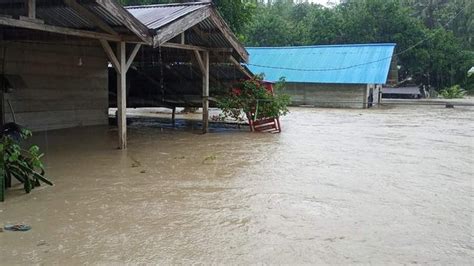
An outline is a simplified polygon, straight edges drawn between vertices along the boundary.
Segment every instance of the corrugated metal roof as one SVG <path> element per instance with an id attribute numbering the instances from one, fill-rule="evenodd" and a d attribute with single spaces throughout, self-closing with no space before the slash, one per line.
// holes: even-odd
<path id="1" fill-rule="evenodd" d="M 63 3 L 59 2 L 54 5 L 53 4 L 47 5 L 39 5 L 36 9 L 36 15 L 38 19 L 44 20 L 45 24 L 50 25 L 81 29 L 92 29 L 97 28 L 95 24 L 84 17 L 72 8 Z M 104 7 L 92 2 L 87 4 L 83 4 L 84 7 L 97 16 L 102 19 L 108 24 L 113 27 L 122 27 L 126 28 L 125 24 L 113 13 L 107 10 Z M 15 5 L 11 5 L 0 9 L 0 14 L 10 15 L 15 17 L 25 15 L 23 8 Z M 5 1 L 0 0 L 0 3 L 4 3 Z"/>
<path id="2" fill-rule="evenodd" d="M 257 48 L 251 47 L 247 48 L 250 58 L 248 67 L 255 74 L 265 73 L 265 80 L 276 81 L 281 77 L 285 77 L 287 82 L 324 83 L 355 84 L 384 84 L 386 83 L 394 50 L 396 44 L 390 43 L 382 43 L 380 44 L 325 45 L 315 46 L 287 47 L 267 47 Z"/>
<path id="3" fill-rule="evenodd" d="M 128 11 L 142 23 L 150 29 L 157 29 L 199 9 L 206 7 L 210 5 L 210 3 L 187 3 L 183 4 L 176 4 L 158 5 L 136 6 L 131 6 L 125 7 Z"/>
<path id="4" fill-rule="evenodd" d="M 179 23 L 181 19 L 194 12 L 206 11 L 202 9 L 209 9 L 211 16 L 214 13 L 211 2 L 194 2 L 190 3 L 170 4 L 143 5 L 141 6 L 129 6 L 124 8 L 130 13 L 150 30 L 154 30 L 156 35 L 158 30 L 172 23 Z M 185 33 L 186 43 L 192 45 L 221 48 L 228 47 L 232 47 L 231 43 L 224 34 L 220 31 L 215 23 L 209 18 L 203 17 L 201 21 L 195 25 L 203 34 L 204 38 L 192 31 L 188 31 Z M 236 51 L 233 56 L 240 61 L 241 55 Z M 181 23 L 182 30 L 188 29 L 188 26 Z M 242 45 L 240 49 L 244 50 L 245 49 Z M 178 34 L 181 30 L 177 30 Z M 246 60 L 246 55 L 244 60 Z"/>

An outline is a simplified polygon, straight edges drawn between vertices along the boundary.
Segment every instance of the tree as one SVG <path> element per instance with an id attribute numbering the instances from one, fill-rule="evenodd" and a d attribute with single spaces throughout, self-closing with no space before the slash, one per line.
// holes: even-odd
<path id="1" fill-rule="evenodd" d="M 369 43 L 391 42 L 397 44 L 396 55 L 401 66 L 400 72 L 401 78 L 413 77 L 416 82 L 434 86 L 438 88 L 447 87 L 460 83 L 466 83 L 465 72 L 473 65 L 472 54 L 463 50 L 472 51 L 472 31 L 474 27 L 471 10 L 474 6 L 469 0 L 345 0 L 333 8 L 329 8 L 313 4 L 295 4 L 290 0 L 276 0 L 271 4 L 260 4 L 257 9 L 254 22 L 249 24 L 246 33 L 247 45 L 271 46 Z M 441 27 L 447 24 L 447 28 Z"/>
<path id="2" fill-rule="evenodd" d="M 242 39 L 244 38 L 242 34 L 244 29 L 249 22 L 253 19 L 254 12 L 256 8 L 256 4 L 255 1 L 243 0 L 213 0 L 214 3 L 224 19 L 226 20 L 232 30 Z"/>
<path id="3" fill-rule="evenodd" d="M 473 50 L 474 26 L 474 5 L 471 0 L 404 0 L 404 4 L 414 10 L 414 16 L 420 17 L 429 29 L 434 29 L 442 27 L 453 32 L 455 36 L 463 41 L 463 45 L 468 49 Z"/>

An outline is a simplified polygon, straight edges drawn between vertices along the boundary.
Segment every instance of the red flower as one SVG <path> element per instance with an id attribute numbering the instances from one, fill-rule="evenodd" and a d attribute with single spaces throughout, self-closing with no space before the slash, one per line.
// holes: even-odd
<path id="1" fill-rule="evenodd" d="M 236 96 L 240 96 L 242 92 L 240 88 L 233 88 L 232 90 L 232 94 Z"/>

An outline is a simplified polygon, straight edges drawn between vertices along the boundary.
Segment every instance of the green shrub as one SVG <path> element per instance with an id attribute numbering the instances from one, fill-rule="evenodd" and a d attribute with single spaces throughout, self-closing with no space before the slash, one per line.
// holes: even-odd
<path id="1" fill-rule="evenodd" d="M 34 188 L 41 185 L 40 181 L 50 185 L 54 185 L 44 177 L 45 171 L 41 159 L 43 155 L 40 151 L 38 146 L 34 145 L 31 146 L 27 149 L 22 148 L 19 142 L 28 139 L 32 135 L 31 131 L 22 128 L 19 134 L 19 140 L 11 136 L 3 135 L 0 140 L 0 153 L 2 156 L 0 159 L 2 168 L 0 174 L 3 174 L 7 179 L 15 178 L 23 184 L 25 192 L 28 193 Z"/>
<path id="2" fill-rule="evenodd" d="M 218 98 L 218 106 L 222 111 L 222 115 L 221 119 L 228 117 L 239 121 L 243 121 L 242 112 L 248 116 L 251 115 L 254 117 L 246 117 L 249 119 L 258 119 L 275 117 L 279 117 L 287 114 L 289 111 L 287 107 L 290 102 L 290 97 L 285 94 L 281 94 L 275 95 L 268 91 L 260 78 L 256 78 L 242 81 L 234 86 L 230 92 Z M 284 80 L 281 80 L 276 86 L 280 87 L 283 86 Z"/>
<path id="3" fill-rule="evenodd" d="M 441 90 L 440 93 L 441 96 L 446 99 L 462 98 L 466 95 L 466 91 L 462 89 L 459 85 L 455 85 L 451 87 Z"/>

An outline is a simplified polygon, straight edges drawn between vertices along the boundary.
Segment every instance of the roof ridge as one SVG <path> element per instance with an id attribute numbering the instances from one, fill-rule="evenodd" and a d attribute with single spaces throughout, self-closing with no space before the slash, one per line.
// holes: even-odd
<path id="1" fill-rule="evenodd" d="M 123 7 L 126 9 L 130 9 L 149 8 L 154 8 L 167 7 L 186 6 L 203 5 L 203 6 L 207 5 L 211 5 L 211 3 L 209 2 L 188 2 L 186 3 L 178 3 L 164 4 L 160 4 L 142 5 L 127 6 Z"/>
<path id="2" fill-rule="evenodd" d="M 246 49 L 308 49 L 312 48 L 333 47 L 351 47 L 372 46 L 396 46 L 396 43 L 369 43 L 367 44 L 341 44 L 321 45 L 301 46 L 288 46 L 262 47 L 246 47 Z"/>

